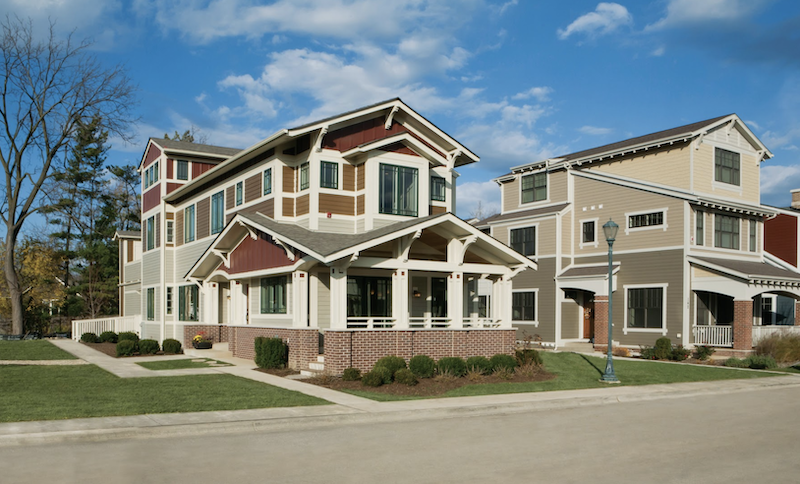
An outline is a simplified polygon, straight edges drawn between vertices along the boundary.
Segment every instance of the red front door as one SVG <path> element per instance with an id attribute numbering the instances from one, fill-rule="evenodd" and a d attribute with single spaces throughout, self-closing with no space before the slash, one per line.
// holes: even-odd
<path id="1" fill-rule="evenodd" d="M 594 337 L 594 305 L 593 296 L 589 293 L 584 293 L 583 300 L 583 338 L 590 339 Z"/>

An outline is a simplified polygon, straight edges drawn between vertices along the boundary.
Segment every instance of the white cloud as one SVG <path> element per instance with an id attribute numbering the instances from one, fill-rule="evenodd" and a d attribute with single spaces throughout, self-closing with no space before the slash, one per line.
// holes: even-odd
<path id="1" fill-rule="evenodd" d="M 752 129 L 759 130 L 759 131 L 762 129 L 760 125 L 756 122 L 752 120 L 745 120 L 745 124 Z"/>
<path id="2" fill-rule="evenodd" d="M 456 206 L 457 216 L 468 219 L 478 216 L 485 218 L 496 213 L 500 213 L 501 209 L 500 187 L 494 181 L 486 181 L 484 182 L 468 182 L 457 185 L 456 192 L 457 199 Z"/>
<path id="3" fill-rule="evenodd" d="M 616 3 L 599 3 L 595 11 L 586 14 L 576 19 L 565 29 L 557 29 L 558 37 L 563 40 L 569 38 L 572 34 L 582 33 L 592 37 L 608 34 L 623 26 L 632 24 L 632 16 L 624 6 Z"/>
<path id="4" fill-rule="evenodd" d="M 644 31 L 661 29 L 689 24 L 734 21 L 746 18 L 754 11 L 761 7 L 765 2 L 761 0 L 670 0 L 667 6 L 666 16 L 655 23 L 647 26 Z"/>
<path id="5" fill-rule="evenodd" d="M 598 136 L 603 135 L 607 135 L 614 131 L 610 128 L 597 127 L 586 125 L 578 129 L 578 131 L 585 134 Z"/>
<path id="6" fill-rule="evenodd" d="M 55 33 L 62 37 L 74 32 L 77 40 L 89 38 L 95 42 L 93 48 L 101 50 L 109 49 L 113 46 L 114 40 L 119 34 L 127 30 L 127 25 L 121 25 L 112 19 L 120 12 L 122 6 L 119 0 L 100 1 L 94 0 L 0 0 L 0 16 L 16 16 L 24 20 L 31 19 L 36 37 L 43 38 L 47 35 L 50 22 L 55 22 Z"/>
<path id="7" fill-rule="evenodd" d="M 654 57 L 660 57 L 664 55 L 666 51 L 665 46 L 661 46 L 657 48 L 650 52 L 650 55 Z"/>
<path id="8" fill-rule="evenodd" d="M 519 100 L 524 99 L 528 99 L 532 97 L 536 99 L 540 102 L 544 102 L 549 100 L 549 95 L 553 93 L 553 89 L 549 87 L 543 86 L 545 87 L 533 87 L 525 91 L 515 94 L 511 99 Z"/>
<path id="9" fill-rule="evenodd" d="M 778 206 L 788 206 L 791 199 L 790 194 L 790 190 L 800 188 L 800 165 L 790 165 L 786 166 L 774 165 L 769 165 L 769 161 L 761 166 L 761 202 L 769 205 Z"/>
<path id="10" fill-rule="evenodd" d="M 518 4 L 518 0 L 510 0 L 502 5 L 499 10 L 499 12 L 501 15 L 505 13 L 508 9 Z"/>

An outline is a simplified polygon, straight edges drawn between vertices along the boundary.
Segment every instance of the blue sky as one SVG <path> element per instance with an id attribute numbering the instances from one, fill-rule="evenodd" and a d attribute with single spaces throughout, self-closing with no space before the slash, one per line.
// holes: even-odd
<path id="1" fill-rule="evenodd" d="M 272 2 L 241 0 L 205 1 L 0 0 L 0 13 L 31 17 L 40 30 L 52 17 L 59 32 L 94 38 L 97 56 L 108 65 L 123 63 L 140 89 L 135 143 L 127 145 L 116 139 L 108 161 L 117 164 L 137 164 L 147 138 L 194 127 L 212 144 L 244 148 L 280 129 L 397 96 L 481 157 L 481 163 L 460 169 L 457 214 L 469 217 L 479 199 L 487 211 L 499 210 L 499 189 L 490 180 L 510 167 L 730 113 L 736 112 L 776 156 L 762 165 L 762 204 L 788 206 L 791 190 L 800 186 L 800 2 L 789 0 L 631 0 L 618 2 L 568 1 L 279 0 Z"/>

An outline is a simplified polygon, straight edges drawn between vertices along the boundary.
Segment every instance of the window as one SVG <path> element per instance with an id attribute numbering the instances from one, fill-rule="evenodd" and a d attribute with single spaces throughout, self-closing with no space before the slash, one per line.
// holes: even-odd
<path id="1" fill-rule="evenodd" d="M 521 181 L 522 203 L 527 203 L 545 200 L 547 199 L 547 174 L 543 172 L 529 175 L 523 176 Z"/>
<path id="2" fill-rule="evenodd" d="M 152 184 L 158 181 L 159 179 L 159 163 L 157 162 L 155 162 L 153 168 L 154 168 Z"/>
<path id="3" fill-rule="evenodd" d="M 147 321 L 154 321 L 155 311 L 155 288 L 147 288 Z"/>
<path id="4" fill-rule="evenodd" d="M 417 216 L 418 212 L 418 170 L 414 168 L 384 164 L 380 164 L 380 190 L 379 213 L 410 216 Z"/>
<path id="5" fill-rule="evenodd" d="M 221 232 L 224 227 L 224 191 L 220 191 L 220 192 L 213 194 L 211 198 L 211 233 L 214 234 Z"/>
<path id="6" fill-rule="evenodd" d="M 147 227 L 146 229 L 147 233 L 146 235 L 147 239 L 146 244 L 147 242 L 147 250 L 151 250 L 154 249 L 155 243 L 155 228 L 154 224 L 155 220 L 155 217 L 151 217 L 147 219 Z"/>
<path id="7" fill-rule="evenodd" d="M 704 245 L 704 220 L 705 216 L 704 212 L 697 211 L 695 217 L 696 215 L 696 227 L 695 244 L 700 246 Z"/>
<path id="8" fill-rule="evenodd" d="M 236 206 L 242 205 L 243 201 L 243 181 L 242 183 L 241 181 L 236 184 L 235 189 L 235 198 Z"/>
<path id="9" fill-rule="evenodd" d="M 583 222 L 582 227 L 582 243 L 592 243 L 596 242 L 596 221 L 592 220 L 594 221 Z"/>
<path id="10" fill-rule="evenodd" d="M 530 291 L 528 292 L 516 292 L 512 293 L 512 320 L 517 321 L 536 321 L 536 291 Z"/>
<path id="11" fill-rule="evenodd" d="M 749 220 L 749 250 L 754 253 L 757 249 L 757 222 L 754 220 Z"/>
<path id="12" fill-rule="evenodd" d="M 526 227 L 528 228 L 512 229 L 510 232 L 510 243 L 511 248 L 526 256 L 532 256 L 536 255 L 536 227 Z"/>
<path id="13" fill-rule="evenodd" d="M 168 220 L 166 223 L 166 242 L 169 243 L 173 243 L 174 241 L 174 221 Z"/>
<path id="14" fill-rule="evenodd" d="M 272 178 L 271 174 L 272 172 L 270 167 L 264 171 L 263 176 L 263 194 L 266 195 L 270 194 L 272 190 Z"/>
<path id="15" fill-rule="evenodd" d="M 391 287 L 392 283 L 391 278 L 383 277 L 348 276 L 347 283 L 347 313 L 348 317 L 391 317 L 392 313 Z"/>
<path id="16" fill-rule="evenodd" d="M 739 219 L 735 217 L 720 215 L 715 215 L 715 247 L 739 250 Z"/>
<path id="17" fill-rule="evenodd" d="M 199 291 L 197 285 L 186 285 L 178 288 L 179 321 L 198 321 L 199 309 Z"/>
<path id="18" fill-rule="evenodd" d="M 309 163 L 307 162 L 300 165 L 300 185 L 299 189 L 304 190 L 309 188 Z"/>
<path id="19" fill-rule="evenodd" d="M 652 329 L 662 329 L 664 316 L 664 287 L 654 287 L 650 288 L 626 288 L 627 310 L 627 328 Z"/>
<path id="20" fill-rule="evenodd" d="M 338 164 L 333 162 L 322 161 L 321 164 L 320 183 L 320 187 L 325 188 L 338 189 Z"/>
<path id="21" fill-rule="evenodd" d="M 287 298 L 286 294 L 287 288 L 287 276 L 277 276 L 279 277 L 261 278 L 261 301 L 260 310 L 262 314 L 287 314 Z"/>
<path id="22" fill-rule="evenodd" d="M 158 181 L 159 177 L 159 169 L 158 162 L 156 162 L 152 164 L 151 163 L 150 167 L 145 170 L 144 176 L 144 180 L 145 190 L 151 186 Z"/>
<path id="23" fill-rule="evenodd" d="M 171 287 L 167 287 L 166 290 L 166 314 L 168 315 L 172 315 L 173 299 L 173 288 Z"/>
<path id="24" fill-rule="evenodd" d="M 663 225 L 664 221 L 664 212 L 661 211 L 657 212 L 632 215 L 628 216 L 628 228 L 637 228 Z"/>
<path id="25" fill-rule="evenodd" d="M 715 181 L 738 186 L 740 183 L 740 154 L 719 148 L 715 148 Z"/>
<path id="26" fill-rule="evenodd" d="M 184 243 L 190 242 L 194 241 L 195 237 L 195 206 L 191 205 L 185 209 L 184 218 Z"/>
<path id="27" fill-rule="evenodd" d="M 430 188 L 431 194 L 431 200 L 436 201 L 446 201 L 446 180 L 441 177 L 435 176 L 431 178 L 431 184 Z"/>
<path id="28" fill-rule="evenodd" d="M 184 160 L 177 160 L 177 180 L 188 180 L 188 161 Z"/>

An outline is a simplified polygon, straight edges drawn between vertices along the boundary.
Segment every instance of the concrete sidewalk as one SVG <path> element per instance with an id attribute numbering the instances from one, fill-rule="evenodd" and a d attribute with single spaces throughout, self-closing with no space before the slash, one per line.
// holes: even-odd
<path id="1" fill-rule="evenodd" d="M 466 415 L 490 415 L 537 411 L 661 399 L 680 398 L 702 395 L 720 395 L 792 387 L 800 390 L 800 377 L 790 375 L 742 380 L 728 380 L 640 386 L 620 386 L 580 390 L 442 398 L 388 402 L 378 402 L 295 380 L 288 379 L 252 370 L 255 366 L 252 361 L 203 352 L 203 356 L 231 363 L 235 366 L 202 369 L 151 371 L 137 365 L 129 359 L 115 359 L 73 341 L 61 340 L 53 342 L 60 347 L 123 378 L 146 376 L 225 373 L 300 392 L 330 401 L 333 405 L 245 410 L 143 415 L 62 420 L 6 423 L 0 424 L 0 446 L 80 441 L 106 440 L 264 430 L 287 430 L 301 427 L 449 418 Z"/>

